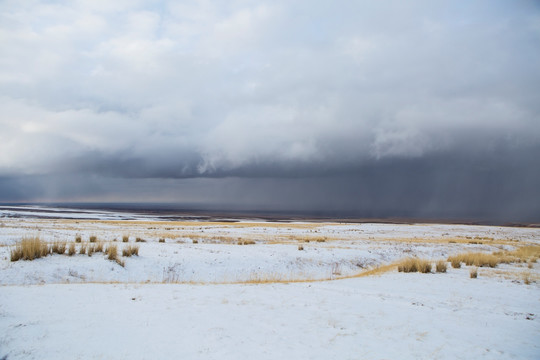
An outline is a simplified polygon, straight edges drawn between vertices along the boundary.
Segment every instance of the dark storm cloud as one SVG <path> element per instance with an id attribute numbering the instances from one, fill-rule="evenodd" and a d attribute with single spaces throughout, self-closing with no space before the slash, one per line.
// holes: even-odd
<path id="1" fill-rule="evenodd" d="M 217 203 L 261 207 L 274 201 L 288 207 L 352 209 L 429 212 L 446 204 L 455 207 L 457 213 L 474 208 L 492 211 L 490 200 L 515 204 L 508 212 L 529 212 L 529 195 L 538 194 L 526 179 L 537 179 L 540 136 L 540 64 L 540 9 L 535 1 L 432 1 L 392 2 L 355 1 L 338 4 L 328 1 L 152 2 L 142 1 L 80 1 L 72 2 L 2 2 L 0 9 L 1 56 L 0 61 L 0 200 L 33 199 L 64 200 L 127 199 L 204 202 L 211 196 Z M 449 169 L 460 168 L 454 177 Z"/>

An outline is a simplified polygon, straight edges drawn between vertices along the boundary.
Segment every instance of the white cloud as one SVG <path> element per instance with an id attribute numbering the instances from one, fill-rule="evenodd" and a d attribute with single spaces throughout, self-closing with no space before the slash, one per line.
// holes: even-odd
<path id="1" fill-rule="evenodd" d="M 205 176 L 255 167 L 284 168 L 293 172 L 297 166 L 359 166 L 368 160 L 395 157 L 420 157 L 435 153 L 486 150 L 495 143 L 536 144 L 540 141 L 538 94 L 539 66 L 530 60 L 540 56 L 540 49 L 536 46 L 538 9 L 518 1 L 512 8 L 504 2 L 466 6 L 460 1 L 444 7 L 418 2 L 396 8 L 360 1 L 337 7 L 332 2 L 215 2 L 102 2 L 82 1 L 63 3 L 3 2 L 0 6 L 0 89 L 2 114 L 0 118 L 0 175 L 50 173 L 87 167 L 88 171 L 102 171 L 124 161 L 148 167 L 147 176 L 165 174 L 172 165 L 181 169 L 169 176 Z"/>

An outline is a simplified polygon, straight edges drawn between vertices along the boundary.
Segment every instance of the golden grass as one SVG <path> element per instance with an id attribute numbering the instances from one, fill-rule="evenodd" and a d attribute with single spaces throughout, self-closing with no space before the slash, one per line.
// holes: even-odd
<path id="1" fill-rule="evenodd" d="M 137 237 L 136 240 L 136 242 L 145 242 L 147 241 L 139 237 Z"/>
<path id="2" fill-rule="evenodd" d="M 75 242 L 77 243 L 81 243 L 82 241 L 82 237 L 79 235 L 78 234 L 75 238 Z"/>
<path id="3" fill-rule="evenodd" d="M 97 236 L 93 235 L 89 237 L 89 241 L 92 243 L 95 243 L 97 240 Z"/>
<path id="4" fill-rule="evenodd" d="M 66 242 L 63 242 L 57 241 L 53 243 L 51 247 L 51 252 L 54 253 L 60 254 L 64 254 L 66 249 Z"/>
<path id="5" fill-rule="evenodd" d="M 116 260 L 118 257 L 118 252 L 117 245 L 111 245 L 113 244 L 109 245 L 106 252 L 108 260 Z"/>
<path id="6" fill-rule="evenodd" d="M 133 245 L 129 245 L 125 247 L 124 247 L 122 251 L 122 255 L 125 257 L 129 257 L 133 255 L 134 255 L 138 256 L 139 248 L 139 246 Z"/>
<path id="7" fill-rule="evenodd" d="M 470 274 L 470 278 L 477 278 L 478 276 L 478 271 L 477 267 L 472 267 L 469 272 Z"/>
<path id="8" fill-rule="evenodd" d="M 50 252 L 47 244 L 38 237 L 26 237 L 22 239 L 20 243 L 16 244 L 15 248 L 11 250 L 10 255 L 11 261 L 26 260 L 32 260 L 46 256 Z"/>
<path id="9" fill-rule="evenodd" d="M 298 245 L 298 250 L 300 251 L 304 250 L 304 249 L 303 245 Z"/>
<path id="10" fill-rule="evenodd" d="M 408 258 L 401 261 L 398 265 L 398 271 L 407 273 L 412 272 L 430 273 L 432 267 L 431 262 L 422 259 L 414 258 Z"/>
<path id="11" fill-rule="evenodd" d="M 122 242 L 126 243 L 127 242 L 129 241 L 129 235 L 123 235 L 122 238 Z"/>
<path id="12" fill-rule="evenodd" d="M 452 267 L 455 268 L 461 268 L 461 260 L 460 262 L 457 258 L 453 258 L 453 257 L 448 259 L 450 262 Z"/>
<path id="13" fill-rule="evenodd" d="M 525 262 L 525 261 L 529 261 L 536 262 L 540 257 L 540 245 L 527 245 L 529 246 L 524 246 L 517 249 L 513 251 L 509 251 L 507 255 L 515 257 Z"/>
<path id="14" fill-rule="evenodd" d="M 73 256 L 76 252 L 75 242 L 74 244 L 73 242 L 71 243 L 70 244 L 68 248 L 68 254 L 69 256 Z"/>
<path id="15" fill-rule="evenodd" d="M 477 267 L 495 267 L 501 263 L 509 264 L 510 263 L 535 262 L 540 258 L 540 245 L 527 245 L 511 251 L 500 251 L 492 253 L 470 252 L 460 254 L 448 257 L 448 261 L 452 262 L 452 266 L 459 264 L 462 262 L 469 266 L 473 265 Z"/>
<path id="16" fill-rule="evenodd" d="M 95 245 L 95 249 L 93 250 L 97 253 L 101 253 L 103 252 L 103 248 L 104 246 L 103 242 L 98 242 Z"/>
<path id="17" fill-rule="evenodd" d="M 88 256 L 91 257 L 95 251 L 95 246 L 92 244 L 88 246 L 87 253 Z"/>
<path id="18" fill-rule="evenodd" d="M 87 246 L 87 244 L 85 243 L 81 243 L 79 250 L 79 254 L 83 255 L 86 254 Z"/>
<path id="19" fill-rule="evenodd" d="M 441 261 L 437 261 L 436 266 L 436 272 L 441 273 L 446 273 L 447 269 L 447 262 L 443 260 L 439 260 Z"/>
<path id="20" fill-rule="evenodd" d="M 530 274 L 529 272 L 524 272 L 523 275 L 522 274 L 524 284 L 529 285 L 531 283 L 531 279 Z"/>
<path id="21" fill-rule="evenodd" d="M 252 240 L 240 239 L 237 244 L 240 245 L 251 245 L 255 244 L 255 241 Z"/>
<path id="22" fill-rule="evenodd" d="M 165 243 L 165 239 L 164 238 L 160 238 L 159 241 L 159 243 Z"/>
<path id="23" fill-rule="evenodd" d="M 473 265 L 479 267 L 486 267 L 484 266 L 495 267 L 499 262 L 499 258 L 492 254 L 483 253 L 479 252 L 466 252 L 468 253 L 463 253 L 449 257 L 447 260 L 453 264 L 458 262 L 462 264 L 462 262 L 469 266 Z"/>

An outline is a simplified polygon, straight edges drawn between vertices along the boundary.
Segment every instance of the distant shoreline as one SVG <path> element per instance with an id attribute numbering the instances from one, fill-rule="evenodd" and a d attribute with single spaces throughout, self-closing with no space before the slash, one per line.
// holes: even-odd
<path id="1" fill-rule="evenodd" d="M 118 220 L 137 220 L 170 221 L 199 221 L 216 222 L 260 221 L 285 223 L 290 222 L 327 222 L 350 223 L 413 224 L 423 223 L 428 224 L 450 224 L 516 227 L 530 227 L 535 228 L 540 227 L 540 223 L 517 221 L 499 221 L 475 219 L 443 218 L 431 218 L 396 216 L 381 217 L 343 216 L 335 216 L 305 212 L 288 212 L 245 210 L 219 210 L 187 209 L 174 204 L 131 203 L 27 203 L 21 204 L 8 203 L 0 205 L 0 217 L 17 218 L 62 219 L 99 220 L 101 212 L 108 214 L 115 214 L 119 216 Z M 92 215 L 85 218 L 85 214 Z"/>

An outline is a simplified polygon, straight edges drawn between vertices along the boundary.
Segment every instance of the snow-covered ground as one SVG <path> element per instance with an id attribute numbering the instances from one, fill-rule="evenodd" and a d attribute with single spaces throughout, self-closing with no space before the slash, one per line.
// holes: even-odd
<path id="1" fill-rule="evenodd" d="M 181 358 L 232 359 L 245 358 L 270 359 L 406 359 L 505 358 L 540 359 L 540 264 L 512 264 L 480 269 L 478 279 L 470 279 L 468 266 L 434 274 L 404 274 L 385 266 L 405 257 L 417 256 L 435 261 L 463 251 L 493 251 L 540 243 L 540 229 L 430 224 L 401 225 L 383 224 L 275 223 L 260 222 L 222 223 L 119 220 L 120 216 L 107 215 L 106 219 L 114 221 L 71 219 L 58 220 L 9 216 L 0 208 L 0 359 L 138 359 Z M 9 251 L 22 236 L 37 236 L 48 242 L 61 241 L 73 242 L 79 234 L 85 243 L 92 234 L 108 246 L 139 245 L 139 256 L 126 257 L 124 268 L 101 254 L 85 255 L 52 255 L 32 261 L 10 262 Z M 130 235 L 129 244 L 122 243 L 122 235 Z M 369 276 L 364 275 L 380 266 L 381 271 Z M 254 241 L 253 245 L 237 245 L 245 240 Z M 146 241 L 134 243 L 136 236 Z"/>

